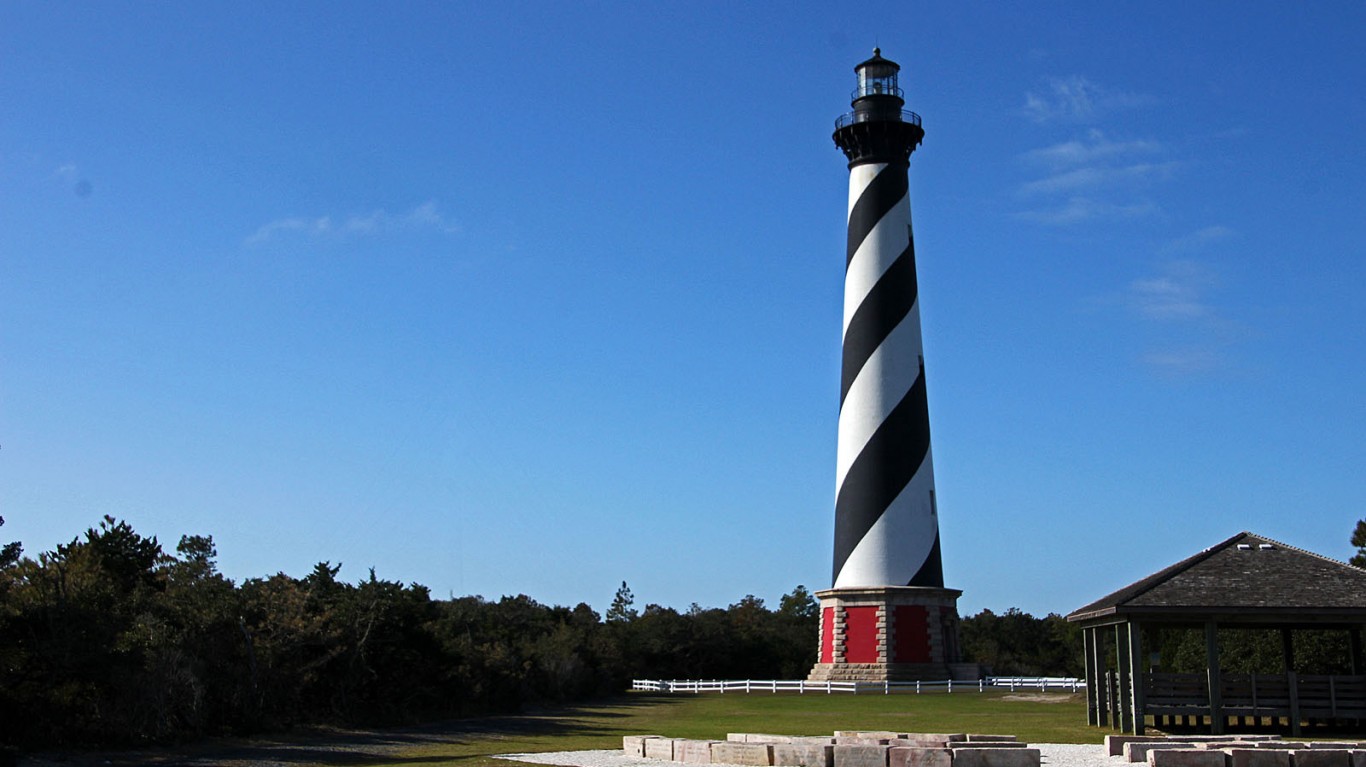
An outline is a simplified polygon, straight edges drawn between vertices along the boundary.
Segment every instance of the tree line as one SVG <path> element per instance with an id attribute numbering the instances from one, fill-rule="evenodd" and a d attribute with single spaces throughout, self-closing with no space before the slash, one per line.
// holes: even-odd
<path id="1" fill-rule="evenodd" d="M 277 730 L 304 723 L 378 726 L 450 717 L 515 711 L 526 705 L 580 700 L 617 694 L 638 677 L 795 677 L 808 671 L 816 642 L 815 600 L 800 586 L 773 611 L 751 595 L 724 609 L 693 607 L 683 612 L 652 604 L 638 612 L 624 582 L 606 619 L 586 604 L 550 607 L 524 596 L 433 599 L 427 587 L 381 579 L 373 570 L 356 584 L 338 579 L 340 566 L 323 561 L 302 579 L 280 574 L 234 582 L 218 572 L 212 537 L 183 536 L 173 552 L 119 520 L 108 517 L 76 539 L 28 558 L 16 542 L 0 547 L 0 744 L 23 747 L 128 745 Z"/>
<path id="2" fill-rule="evenodd" d="M 172 552 L 118 520 L 106 517 L 95 527 L 56 549 L 26 558 L 18 542 L 0 546 L 0 744 L 25 747 L 126 745 L 278 730 L 305 723 L 376 726 L 517 710 L 523 706 L 604 697 L 628 689 L 631 679 L 803 679 L 816 660 L 819 614 L 814 595 L 799 585 L 772 609 L 752 595 L 724 608 L 637 606 L 625 582 L 603 616 L 584 603 L 571 607 L 543 605 L 526 596 L 433 598 L 425 586 L 380 579 L 373 570 L 356 584 L 337 579 L 341 567 L 324 561 L 300 579 L 282 573 L 234 582 L 218 572 L 212 537 L 185 535 Z M 1013 608 L 1000 615 L 988 610 L 961 619 L 960 640 L 965 657 L 1003 675 L 1079 676 L 1083 673 L 1081 633 L 1058 614 L 1037 618 Z M 1278 637 L 1236 631 L 1224 640 L 1226 664 L 1271 671 L 1283 654 Z M 1331 633 L 1297 639 L 1296 663 L 1338 672 L 1347 654 L 1343 638 Z M 1202 669 L 1203 637 L 1179 632 L 1153 638 L 1167 670 Z M 1351 539 L 1366 559 L 1365 520 Z"/>

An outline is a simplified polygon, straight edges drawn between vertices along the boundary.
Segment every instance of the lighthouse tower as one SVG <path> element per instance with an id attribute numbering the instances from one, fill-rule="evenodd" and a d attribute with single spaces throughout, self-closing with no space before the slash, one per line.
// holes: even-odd
<path id="1" fill-rule="evenodd" d="M 915 260 L 908 190 L 909 157 L 925 136 L 919 116 L 906 110 L 898 78 L 900 67 L 875 49 L 872 57 L 856 66 L 857 86 L 852 95 L 853 111 L 837 119 L 833 140 L 849 160 L 848 232 L 844 297 L 841 395 L 838 431 L 833 588 L 816 593 L 821 605 L 820 649 L 811 680 L 873 681 L 952 678 L 972 671 L 955 667 L 959 661 L 957 599 L 961 592 L 943 587 Z"/>

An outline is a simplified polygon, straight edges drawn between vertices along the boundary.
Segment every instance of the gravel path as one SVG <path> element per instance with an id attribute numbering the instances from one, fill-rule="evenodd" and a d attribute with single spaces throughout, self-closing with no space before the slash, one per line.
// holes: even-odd
<path id="1" fill-rule="evenodd" d="M 555 765 L 562 767 L 662 767 L 673 763 L 660 760 L 624 756 L 620 750 L 601 750 L 597 751 L 581 751 L 513 754 L 500 755 L 498 758 L 538 764 Z M 1042 767 L 1122 767 L 1129 764 L 1122 756 L 1108 757 L 1102 745 L 1078 744 L 1029 744 L 1039 749 Z"/>

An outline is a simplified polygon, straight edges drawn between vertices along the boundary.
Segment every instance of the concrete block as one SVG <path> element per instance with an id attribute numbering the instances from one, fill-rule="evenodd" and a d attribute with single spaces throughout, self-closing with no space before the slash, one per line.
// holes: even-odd
<path id="1" fill-rule="evenodd" d="M 918 739 L 933 739 L 938 740 L 940 739 L 951 742 L 958 742 L 967 740 L 967 735 L 964 733 L 912 733 L 907 737 Z"/>
<path id="2" fill-rule="evenodd" d="M 1027 744 L 1022 742 L 1008 741 L 995 742 L 987 741 L 967 741 L 963 742 L 955 742 L 948 744 L 952 750 L 969 749 L 994 748 L 1026 748 Z"/>
<path id="3" fill-rule="evenodd" d="M 624 755 L 632 757 L 645 757 L 645 741 L 648 739 L 661 737 L 656 735 L 629 735 L 623 737 L 623 751 Z"/>
<path id="4" fill-rule="evenodd" d="M 1352 767 L 1366 767 L 1366 750 L 1358 749 L 1351 749 L 1351 757 Z"/>
<path id="5" fill-rule="evenodd" d="M 1104 743 L 1106 750 L 1107 756 L 1119 756 L 1123 755 L 1123 744 L 1131 742 L 1141 742 L 1145 743 L 1158 742 L 1166 742 L 1165 738 L 1158 736 L 1107 735 L 1104 737 Z"/>
<path id="6" fill-rule="evenodd" d="M 832 737 L 804 736 L 793 736 L 790 741 L 793 745 L 833 745 L 836 740 Z"/>
<path id="7" fill-rule="evenodd" d="M 835 737 L 849 737 L 862 738 L 885 739 L 889 740 L 898 738 L 907 737 L 909 733 L 881 730 L 872 730 L 868 731 L 860 730 L 838 730 L 834 732 Z"/>
<path id="8" fill-rule="evenodd" d="M 1226 767 L 1227 755 L 1218 750 L 1206 750 L 1191 748 L 1176 748 L 1174 749 L 1150 749 L 1147 758 L 1149 767 Z"/>
<path id="9" fill-rule="evenodd" d="M 674 756 L 673 747 L 674 743 L 673 739 L 660 737 L 646 739 L 644 743 L 644 757 L 649 758 L 667 760 L 673 760 Z"/>
<path id="10" fill-rule="evenodd" d="M 1228 767 L 1291 767 L 1290 760 L 1290 752 L 1286 750 L 1247 748 L 1225 748 L 1225 752 L 1228 756 Z"/>
<path id="11" fill-rule="evenodd" d="M 966 742 L 1015 742 L 1019 739 L 1013 735 L 1002 735 L 980 734 L 968 733 L 966 736 Z"/>
<path id="12" fill-rule="evenodd" d="M 726 742 L 751 743 L 787 743 L 792 741 L 792 736 L 779 735 L 762 733 L 727 733 Z"/>
<path id="13" fill-rule="evenodd" d="M 770 767 L 772 763 L 772 752 L 773 748 L 772 744 L 753 743 L 717 742 L 712 744 L 711 757 L 713 763 L 721 763 L 741 765 L 755 765 L 759 767 Z"/>
<path id="14" fill-rule="evenodd" d="M 1223 750 L 1231 748 L 1252 748 L 1256 746 L 1251 742 L 1244 741 L 1234 738 L 1230 738 L 1223 741 L 1207 741 L 1190 744 L 1192 747 L 1203 750 Z"/>
<path id="15" fill-rule="evenodd" d="M 711 764 L 711 745 L 721 741 L 686 739 L 674 739 L 674 757 L 673 761 L 692 764 Z"/>
<path id="16" fill-rule="evenodd" d="M 838 742 L 842 738 L 836 738 L 837 742 L 834 746 L 834 767 L 888 767 L 888 755 L 889 747 L 885 745 L 870 745 L 842 744 Z"/>
<path id="17" fill-rule="evenodd" d="M 1256 742 L 1256 748 L 1281 749 L 1291 750 L 1307 748 L 1307 743 L 1296 741 L 1284 741 L 1278 740 L 1276 741 L 1260 741 Z"/>
<path id="18" fill-rule="evenodd" d="M 822 744 L 776 743 L 773 747 L 773 764 L 777 767 L 834 767 L 833 744 L 826 743 Z"/>
<path id="19" fill-rule="evenodd" d="M 1316 748 L 1290 750 L 1292 767 L 1351 767 L 1351 760 L 1350 751 L 1346 749 Z"/>
<path id="20" fill-rule="evenodd" d="M 744 743 L 750 734 L 748 733 L 728 733 L 725 740 L 728 742 Z"/>
<path id="21" fill-rule="evenodd" d="M 860 736 L 838 735 L 834 739 L 834 745 L 883 746 L 887 746 L 892 739 L 886 738 L 879 738 L 868 736 Z"/>
<path id="22" fill-rule="evenodd" d="M 889 767 L 952 767 L 953 752 L 946 748 L 940 747 L 906 747 L 894 746 L 889 749 Z"/>
<path id="23" fill-rule="evenodd" d="M 953 750 L 953 767 L 1040 767 L 1040 750 L 1036 748 L 1020 747 L 1022 748 L 973 748 Z"/>
<path id="24" fill-rule="evenodd" d="M 1150 753 L 1155 750 L 1176 749 L 1192 749 L 1192 745 L 1188 743 L 1170 741 L 1148 742 L 1135 742 L 1124 743 L 1123 748 L 1123 755 L 1126 760 L 1132 762 L 1146 762 Z"/>

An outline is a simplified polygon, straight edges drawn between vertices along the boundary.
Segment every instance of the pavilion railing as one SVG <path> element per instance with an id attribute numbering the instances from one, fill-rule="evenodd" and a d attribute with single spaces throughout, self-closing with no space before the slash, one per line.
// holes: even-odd
<path id="1" fill-rule="evenodd" d="M 1220 716 L 1277 717 L 1291 719 L 1366 719 L 1366 675 L 1236 674 L 1224 673 L 1219 677 Z M 1211 715 L 1208 679 L 1205 674 L 1152 673 L 1144 675 L 1144 714 L 1156 716 Z"/>

